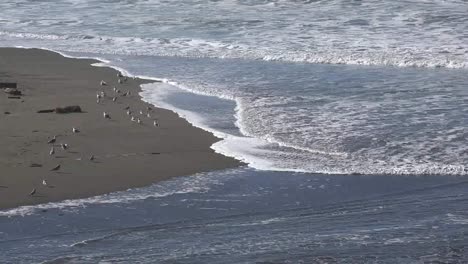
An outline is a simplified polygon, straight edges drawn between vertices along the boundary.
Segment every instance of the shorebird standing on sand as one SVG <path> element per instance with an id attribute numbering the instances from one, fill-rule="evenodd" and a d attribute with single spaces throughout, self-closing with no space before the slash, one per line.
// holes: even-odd
<path id="1" fill-rule="evenodd" d="M 89 158 L 90 161 L 94 161 L 95 160 L 95 156 L 93 155 L 92 154 Z"/>
<path id="2" fill-rule="evenodd" d="M 112 100 L 114 103 L 117 99 L 117 97 L 113 97 Z"/>
<path id="3" fill-rule="evenodd" d="M 118 81 L 119 84 L 122 84 L 123 81 L 119 78 Z"/>
<path id="4" fill-rule="evenodd" d="M 52 144 L 56 142 L 56 136 L 52 136 L 54 137 L 48 141 L 48 144 Z"/>
<path id="5" fill-rule="evenodd" d="M 51 171 L 56 171 L 60 169 L 61 167 L 60 163 L 59 165 L 58 165 L 51 169 Z"/>
<path id="6" fill-rule="evenodd" d="M 42 181 L 42 185 L 46 187 L 47 187 L 47 183 L 45 179 Z"/>
<path id="7" fill-rule="evenodd" d="M 107 85 L 107 83 L 103 80 L 101 80 L 100 85 L 103 86 Z"/>
<path id="8" fill-rule="evenodd" d="M 36 188 L 33 188 L 29 195 L 31 196 L 35 196 L 34 195 L 36 192 Z"/>
<path id="9" fill-rule="evenodd" d="M 103 117 L 107 119 L 111 119 L 109 114 L 107 112 L 103 112 Z"/>
<path id="10" fill-rule="evenodd" d="M 126 113 L 128 114 L 126 115 L 131 115 L 132 112 L 129 110 L 128 109 Z"/>
<path id="11" fill-rule="evenodd" d="M 139 115 L 143 115 L 143 111 L 141 109 L 139 113 L 141 114 Z"/>
<path id="12" fill-rule="evenodd" d="M 62 143 L 61 146 L 62 149 L 65 150 L 68 148 L 68 144 L 64 143 Z"/>
<path id="13" fill-rule="evenodd" d="M 49 152 L 49 155 L 54 155 L 55 154 L 55 150 L 53 146 Z"/>
<path id="14" fill-rule="evenodd" d="M 74 133 L 79 133 L 80 131 L 74 127 L 72 129 L 73 134 Z"/>
<path id="15" fill-rule="evenodd" d="M 132 122 L 136 121 L 134 116 L 131 116 L 131 120 Z"/>
<path id="16" fill-rule="evenodd" d="M 124 77 L 121 72 L 118 72 L 117 75 L 118 78 Z"/>
<path id="17" fill-rule="evenodd" d="M 137 118 L 137 122 L 138 124 L 142 124 L 142 120 L 141 122 L 140 118 Z"/>
<path id="18" fill-rule="evenodd" d="M 146 116 L 149 118 L 151 118 L 151 116 L 149 112 L 148 112 Z"/>
<path id="19" fill-rule="evenodd" d="M 153 125 L 156 127 L 160 126 L 159 125 L 157 121 L 155 120 L 154 119 Z"/>

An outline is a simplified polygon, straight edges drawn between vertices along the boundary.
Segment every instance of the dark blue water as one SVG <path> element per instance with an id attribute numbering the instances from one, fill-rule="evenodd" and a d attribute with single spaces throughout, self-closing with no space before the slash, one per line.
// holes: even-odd
<path id="1" fill-rule="evenodd" d="M 41 209 L 22 210 L 23 216 L 17 215 L 21 210 L 13 210 L 0 217 L 0 263 L 466 263 L 468 259 L 468 210 L 467 195 L 468 181 L 465 177 L 323 175 L 312 174 L 261 172 L 243 168 L 179 178 L 151 187 L 75 202 L 48 205 Z"/>

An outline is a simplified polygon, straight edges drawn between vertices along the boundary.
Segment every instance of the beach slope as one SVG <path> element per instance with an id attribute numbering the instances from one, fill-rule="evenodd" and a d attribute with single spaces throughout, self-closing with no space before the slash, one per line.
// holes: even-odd
<path id="1" fill-rule="evenodd" d="M 0 89 L 0 209 L 67 199 L 82 198 L 130 188 L 144 186 L 173 177 L 232 167 L 242 165 L 237 160 L 215 153 L 209 146 L 219 140 L 210 133 L 194 127 L 171 111 L 154 107 L 140 100 L 140 85 L 151 81 L 147 80 L 118 77 L 118 72 L 112 68 L 91 66 L 96 60 L 66 58 L 57 53 L 35 49 L 0 48 L 0 82 L 16 82 L 23 95 L 18 98 L 11 98 Z M 41 110 L 53 109 L 71 105 L 79 105 L 83 113 L 37 113 Z M 102 92 L 106 95 L 98 101 L 97 95 Z M 131 116 L 141 120 L 141 124 L 131 120 Z M 47 143 L 55 135 L 56 143 Z M 60 144 L 67 144 L 68 148 L 64 150 Z M 79 133 L 73 133 L 72 127 L 78 129 Z M 105 111 L 111 118 L 104 118 Z M 108 85 L 100 85 L 102 79 Z M 59 165 L 59 170 L 51 170 Z M 132 112 L 129 116 L 126 107 Z M 35 189 L 35 195 L 29 195 Z M 55 153 L 50 154 L 53 147 Z M 114 91 L 114 87 L 121 92 Z"/>

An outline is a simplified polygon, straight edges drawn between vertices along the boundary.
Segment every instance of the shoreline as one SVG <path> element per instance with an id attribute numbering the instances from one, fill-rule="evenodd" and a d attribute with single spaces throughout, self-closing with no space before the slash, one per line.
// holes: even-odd
<path id="1" fill-rule="evenodd" d="M 214 152 L 211 145 L 220 140 L 209 132 L 196 127 L 170 110 L 154 107 L 140 99 L 141 85 L 157 81 L 137 78 L 118 78 L 119 71 L 113 68 L 91 65 L 103 62 L 93 59 L 71 58 L 50 50 L 22 48 L 0 48 L 0 82 L 16 82 L 20 91 L 25 94 L 19 99 L 10 98 L 2 91 L 0 102 L 0 210 L 21 206 L 88 197 L 145 186 L 174 177 L 241 166 L 243 162 Z M 36 113 L 40 110 L 68 106 L 79 105 L 84 112 L 63 114 L 51 113 Z M 139 118 L 143 123 L 132 122 L 126 112 L 126 106 L 130 109 L 135 119 Z M 106 94 L 98 103 L 96 94 L 102 91 Z M 47 143 L 55 134 L 58 139 L 52 144 Z M 105 119 L 102 112 L 107 112 L 111 118 Z M 61 149 L 61 143 L 68 144 L 69 148 Z M 73 126 L 79 129 L 79 133 L 72 133 Z M 106 81 L 107 85 L 101 87 L 100 80 Z M 49 156 L 52 146 L 55 153 Z M 52 171 L 58 164 L 61 169 Z M 121 93 L 113 91 L 114 85 Z M 35 195 L 29 195 L 35 189 Z M 155 120 L 158 126 L 152 125 Z"/>

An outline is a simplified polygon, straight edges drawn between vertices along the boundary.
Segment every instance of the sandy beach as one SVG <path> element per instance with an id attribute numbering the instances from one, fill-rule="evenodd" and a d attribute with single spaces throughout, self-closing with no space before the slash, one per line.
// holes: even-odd
<path id="1" fill-rule="evenodd" d="M 23 95 L 18 99 L 9 98 L 2 90 L 0 97 L 0 209 L 67 199 L 80 198 L 143 186 L 174 177 L 242 165 L 237 160 L 215 153 L 210 147 L 217 139 L 212 134 L 194 127 L 171 111 L 153 107 L 139 99 L 140 84 L 151 81 L 131 78 L 119 83 L 118 71 L 110 68 L 90 66 L 98 61 L 87 59 L 70 59 L 53 52 L 35 49 L 0 48 L 0 82 L 16 82 Z M 83 112 L 63 114 L 51 113 L 38 113 L 36 111 L 79 104 Z M 140 118 L 143 123 L 132 122 L 126 112 L 128 106 L 134 118 Z M 106 95 L 97 103 L 97 95 L 103 91 Z M 57 141 L 51 145 L 47 143 L 55 135 Z M 102 112 L 107 112 L 111 119 L 105 119 Z M 68 149 L 62 149 L 60 144 L 68 144 Z M 73 133 L 72 127 L 78 128 L 79 133 Z M 99 85 L 103 79 L 108 85 Z M 153 125 L 154 119 L 159 123 L 157 127 Z M 59 164 L 61 169 L 52 171 Z M 37 193 L 29 195 L 34 188 Z M 120 93 L 113 91 L 114 86 Z M 50 155 L 52 147 L 55 153 Z M 128 91 L 130 95 L 122 96 Z M 47 186 L 42 185 L 45 179 Z"/>

